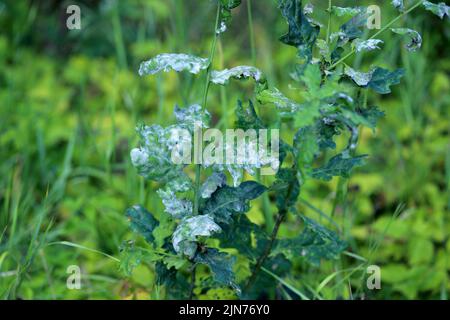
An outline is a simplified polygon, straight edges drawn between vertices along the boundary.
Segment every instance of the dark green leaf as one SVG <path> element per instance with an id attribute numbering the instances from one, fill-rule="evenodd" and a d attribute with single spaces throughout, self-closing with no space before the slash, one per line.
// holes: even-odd
<path id="1" fill-rule="evenodd" d="M 295 205 L 297 199 L 300 192 L 300 186 L 299 182 L 297 178 L 297 171 L 293 168 L 280 168 L 276 175 L 277 179 L 274 184 L 277 189 L 276 196 L 276 204 L 278 209 L 281 213 L 285 213 L 291 206 Z"/>
<path id="2" fill-rule="evenodd" d="M 237 120 L 235 124 L 236 128 L 240 128 L 245 130 L 249 129 L 253 129 L 257 130 L 265 128 L 261 120 L 256 113 L 253 103 L 249 100 L 248 107 L 244 108 L 242 102 L 238 99 L 237 106 L 235 112 Z"/>
<path id="3" fill-rule="evenodd" d="M 159 225 L 159 222 L 155 219 L 151 213 L 141 206 L 136 205 L 126 210 L 126 215 L 130 221 L 130 226 L 133 231 L 138 234 L 144 237 L 147 242 L 151 243 L 154 241 L 154 237 L 152 233 L 155 228 Z"/>
<path id="4" fill-rule="evenodd" d="M 319 168 L 313 169 L 310 175 L 314 178 L 323 180 L 327 181 L 332 179 L 334 175 L 335 176 L 340 176 L 348 178 L 351 171 L 353 167 L 357 166 L 361 166 L 363 164 L 363 160 L 366 156 L 365 155 L 353 157 L 346 157 L 341 153 L 330 159 L 328 163 L 324 166 Z"/>
<path id="5" fill-rule="evenodd" d="M 249 201 L 258 197 L 268 189 L 257 182 L 251 181 L 242 182 L 238 187 L 233 187 L 225 186 L 218 189 L 212 195 L 204 204 L 201 209 L 202 214 L 207 214 L 214 217 L 214 220 L 219 223 L 229 222 L 233 214 L 244 213 L 249 210 Z"/>
<path id="6" fill-rule="evenodd" d="M 302 7 L 302 0 L 281 0 L 280 7 L 282 14 L 288 22 L 288 33 L 281 37 L 280 40 L 284 43 L 298 48 L 300 57 L 310 60 L 312 56 L 312 50 L 320 30 L 320 26 L 313 26 L 304 14 Z"/>
<path id="7" fill-rule="evenodd" d="M 207 265 L 210 269 L 213 275 L 214 280 L 223 285 L 230 286 L 239 292 L 239 287 L 235 284 L 234 279 L 233 266 L 235 262 L 235 258 L 230 255 L 226 253 L 220 252 L 216 249 L 212 248 L 206 248 L 205 251 L 198 253 L 195 258 L 195 262 L 198 263 Z"/>
<path id="8" fill-rule="evenodd" d="M 336 259 L 339 255 L 348 246 L 345 242 L 340 240 L 335 233 L 320 225 L 313 220 L 306 217 L 302 216 L 305 224 L 305 228 L 299 236 L 295 238 L 278 240 L 272 253 L 274 255 L 281 253 L 285 255 L 288 258 L 299 257 L 303 257 L 310 263 L 318 267 L 322 259 Z"/>

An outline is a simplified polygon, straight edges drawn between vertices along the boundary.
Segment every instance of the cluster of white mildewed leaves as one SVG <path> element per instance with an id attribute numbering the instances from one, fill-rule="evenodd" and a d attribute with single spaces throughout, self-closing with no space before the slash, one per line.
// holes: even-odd
<path id="1" fill-rule="evenodd" d="M 283 150 L 292 153 L 295 159 L 291 171 L 281 171 L 278 183 L 283 180 L 297 191 L 283 196 L 277 195 L 277 205 L 280 211 L 294 210 L 299 187 L 308 178 L 328 180 L 335 176 L 349 177 L 351 169 L 362 164 L 364 155 L 354 155 L 360 125 L 374 129 L 377 121 L 383 114 L 377 107 L 362 106 L 360 100 L 351 97 L 353 90 L 370 89 L 380 94 L 391 93 L 390 86 L 398 84 L 404 73 L 402 69 L 391 71 L 378 67 L 372 67 L 369 71 L 363 72 L 339 63 L 345 48 L 355 52 L 378 50 L 384 44 L 382 40 L 373 38 L 362 39 L 367 16 L 366 8 L 358 7 L 347 8 L 333 7 L 331 11 L 334 16 L 351 18 L 327 39 L 318 39 L 321 24 L 314 20 L 314 8 L 310 3 L 303 7 L 300 0 L 280 0 L 280 9 L 288 24 L 290 31 L 279 39 L 284 43 L 295 47 L 303 63 L 291 74 L 293 79 L 303 87 L 302 102 L 293 101 L 275 87 L 269 88 L 262 71 L 253 66 L 238 66 L 227 69 L 210 71 L 209 81 L 213 84 L 226 85 L 232 79 L 252 79 L 255 83 L 255 98 L 261 104 L 274 104 L 279 111 L 280 116 L 294 124 L 297 133 L 292 146 L 283 142 Z M 154 258 L 153 261 L 162 261 L 169 267 L 180 267 L 183 259 L 208 265 L 217 281 L 221 284 L 237 288 L 232 272 L 232 257 L 213 248 L 204 248 L 206 239 L 218 234 L 239 214 L 245 213 L 249 208 L 249 201 L 261 195 L 267 188 L 253 181 L 242 182 L 243 169 L 252 174 L 268 162 L 260 161 L 244 164 L 211 165 L 212 174 L 205 179 L 200 189 L 201 206 L 198 213 L 194 215 L 194 204 L 189 196 L 195 185 L 184 171 L 186 165 L 174 164 L 171 158 L 172 150 L 184 142 L 177 140 L 181 136 L 172 134 L 174 129 L 183 128 L 193 132 L 195 123 L 200 123 L 204 130 L 210 126 L 210 113 L 198 104 L 194 104 L 185 108 L 176 107 L 174 111 L 176 123 L 168 127 L 139 125 L 137 129 L 141 141 L 140 146 L 131 151 L 131 159 L 139 174 L 147 179 L 158 182 L 162 187 L 157 191 L 168 214 L 177 222 L 170 243 L 159 244 L 166 251 L 165 255 L 170 257 L 171 247 L 179 258 Z M 298 238 L 275 241 L 272 256 L 279 253 L 291 258 L 298 253 L 316 265 L 323 258 L 336 258 L 346 245 L 330 231 L 304 217 L 305 230 Z M 198 74 L 210 68 L 210 61 L 206 58 L 180 53 L 160 54 L 141 64 L 139 70 L 141 76 L 171 71 Z M 159 223 L 142 207 L 136 206 L 127 210 L 132 229 L 143 236 L 150 243 L 156 241 L 153 232 Z M 336 154 L 326 163 L 318 167 L 312 165 L 326 149 L 333 150 L 337 147 L 332 138 L 344 130 L 349 130 L 351 136 L 347 148 Z M 406 50 L 415 51 L 421 47 L 422 39 L 417 31 L 406 28 L 391 28 L 392 32 L 409 38 Z M 222 20 L 215 36 L 227 31 L 226 24 L 233 8 L 240 4 L 240 0 L 220 0 Z M 423 7 L 442 18 L 449 15 L 449 7 L 442 3 L 436 4 L 422 0 Z M 401 12 L 405 11 L 403 0 L 393 0 L 392 4 Z M 131 262 L 127 258 L 127 263 L 136 264 L 145 259 L 142 253 Z M 233 186 L 227 186 L 226 171 L 232 176 Z M 257 116 L 252 114 L 251 121 L 258 121 Z"/>

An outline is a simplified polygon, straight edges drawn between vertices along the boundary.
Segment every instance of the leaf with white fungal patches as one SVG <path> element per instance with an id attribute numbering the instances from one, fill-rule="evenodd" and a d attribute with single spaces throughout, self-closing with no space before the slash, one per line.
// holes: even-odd
<path id="1" fill-rule="evenodd" d="M 276 88 L 271 89 L 267 89 L 257 93 L 257 99 L 261 104 L 265 104 L 269 103 L 273 104 L 281 111 L 286 114 L 290 114 L 294 113 L 301 108 L 301 105 L 296 102 L 297 101 L 292 100 L 287 97 Z"/>
<path id="2" fill-rule="evenodd" d="M 201 197 L 205 199 L 210 198 L 213 193 L 219 188 L 225 185 L 226 183 L 226 177 L 224 173 L 220 172 L 213 172 L 213 174 L 206 179 L 206 180 L 201 187 L 200 191 Z"/>
<path id="3" fill-rule="evenodd" d="M 438 16 L 442 19 L 443 19 L 446 15 L 448 19 L 450 17 L 449 13 L 450 11 L 450 7 L 443 2 L 441 2 L 437 4 L 427 1 L 424 1 L 423 4 L 426 10 L 430 11 L 434 14 Z"/>
<path id="4" fill-rule="evenodd" d="M 206 69 L 209 65 L 209 61 L 208 59 L 186 54 L 164 53 L 165 54 L 160 54 L 153 58 L 149 60 L 145 61 L 140 64 L 139 71 L 139 75 L 152 75 L 162 71 L 167 72 L 173 70 L 179 72 L 183 71 L 187 71 L 194 74 L 198 74 L 202 70 Z"/>
<path id="5" fill-rule="evenodd" d="M 348 16 L 352 17 L 360 13 L 361 12 L 361 8 L 357 7 L 344 7 L 332 6 L 331 11 L 333 14 L 339 17 Z"/>
<path id="6" fill-rule="evenodd" d="M 161 198 L 165 208 L 165 212 L 169 214 L 173 217 L 179 219 L 188 216 L 192 215 L 193 206 L 191 201 L 184 199 L 178 199 L 175 193 L 171 190 L 166 190 L 160 189 L 156 192 Z"/>
<path id="7" fill-rule="evenodd" d="M 408 51 L 412 51 L 413 52 L 421 48 L 422 42 L 422 38 L 420 34 L 416 31 L 411 29 L 405 28 L 392 28 L 391 31 L 398 34 L 407 36 L 410 38 L 410 42 L 405 46 Z"/>
<path id="8" fill-rule="evenodd" d="M 398 69 L 392 72 L 382 68 L 376 67 L 367 73 L 361 72 L 355 70 L 350 67 L 346 66 L 344 70 L 344 74 L 351 78 L 358 86 L 363 87 L 368 87 L 381 94 L 386 94 L 391 92 L 390 87 L 391 85 L 400 84 L 400 79 L 404 74 L 404 69 Z"/>
<path id="9" fill-rule="evenodd" d="M 310 175 L 314 178 L 326 181 L 332 180 L 333 176 L 340 176 L 346 178 L 348 178 L 351 170 L 356 166 L 361 166 L 366 155 L 357 156 L 353 157 L 348 157 L 341 153 L 330 159 L 326 165 L 322 167 L 314 169 L 311 171 Z"/>
<path id="10" fill-rule="evenodd" d="M 152 243 L 154 240 L 153 231 L 160 223 L 155 219 L 151 213 L 147 211 L 143 206 L 136 205 L 126 210 L 126 215 L 130 222 L 130 226 L 133 231 L 145 238 L 147 242 Z"/>
<path id="11" fill-rule="evenodd" d="M 380 48 L 378 45 L 383 43 L 383 41 L 378 39 L 372 39 L 364 40 L 356 39 L 352 42 L 352 46 L 355 48 L 356 52 L 369 51 L 375 50 Z"/>
<path id="12" fill-rule="evenodd" d="M 239 66 L 229 69 L 225 69 L 221 71 L 212 71 L 210 81 L 215 84 L 223 85 L 228 83 L 231 78 L 238 79 L 242 79 L 253 78 L 256 82 L 260 82 L 262 79 L 262 74 L 260 70 L 254 67 L 250 66 Z"/>
<path id="13" fill-rule="evenodd" d="M 211 271 L 213 275 L 213 279 L 222 285 L 230 286 L 235 290 L 239 292 L 240 290 L 236 284 L 234 279 L 233 266 L 235 262 L 235 258 L 224 252 L 220 252 L 216 249 L 212 248 L 206 248 L 204 252 L 200 252 L 195 258 L 195 262 L 202 264 L 207 265 Z"/>
<path id="14" fill-rule="evenodd" d="M 194 256 L 198 246 L 197 243 L 198 237 L 209 237 L 213 234 L 221 231 L 221 227 L 216 224 L 211 216 L 207 215 L 199 215 L 188 218 L 183 219 L 178 226 L 175 231 L 172 238 L 172 242 L 174 249 L 177 253 L 182 254 L 190 258 Z"/>
<path id="15" fill-rule="evenodd" d="M 392 0 L 392 5 L 397 9 L 402 12 L 404 11 L 404 1 L 402 0 Z"/>

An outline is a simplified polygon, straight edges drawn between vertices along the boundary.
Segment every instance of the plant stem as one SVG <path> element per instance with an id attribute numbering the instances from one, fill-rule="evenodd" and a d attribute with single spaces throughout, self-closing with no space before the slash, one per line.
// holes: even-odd
<path id="1" fill-rule="evenodd" d="M 392 20 L 385 26 L 374 34 L 368 39 L 373 39 L 385 31 L 403 17 L 418 7 L 423 3 L 423 0 L 422 0 L 417 3 L 401 14 Z M 356 52 L 354 48 L 343 57 L 326 69 L 329 70 L 334 69 L 334 68 Z"/>
<path id="2" fill-rule="evenodd" d="M 328 10 L 327 10 L 329 14 L 328 21 L 326 37 L 326 43 L 329 44 L 331 28 L 331 22 L 332 14 L 331 10 L 332 6 L 332 0 L 329 0 L 328 3 Z"/>
<path id="3" fill-rule="evenodd" d="M 255 42 L 253 24 L 252 12 L 251 5 L 251 1 L 253 0 L 247 0 L 247 10 L 249 29 L 250 39 L 251 53 L 252 63 L 255 64 L 256 60 L 256 55 Z"/>
<path id="4" fill-rule="evenodd" d="M 196 279 L 196 266 L 195 264 L 192 268 L 191 273 L 191 282 L 190 286 L 189 295 L 188 299 L 191 300 L 193 299 L 194 292 Z"/>
<path id="5" fill-rule="evenodd" d="M 218 3 L 215 24 L 213 41 L 211 47 L 209 58 L 209 65 L 206 71 L 206 77 L 204 91 L 202 101 L 202 109 L 201 111 L 203 115 L 206 109 L 207 100 L 210 84 L 210 79 L 211 69 L 215 54 L 218 35 L 217 31 L 219 22 L 220 14 L 220 10 L 221 6 L 219 1 Z M 201 170 L 201 164 L 197 161 L 195 173 L 194 198 L 194 203 L 193 214 L 196 215 L 198 214 L 199 197 L 200 182 Z M 199 134 L 199 141 L 195 141 L 198 146 L 202 145 L 201 136 Z M 198 160 L 201 155 L 195 153 L 194 157 Z M 198 152 L 201 152 L 201 148 L 198 148 Z M 202 130 L 202 128 L 199 129 Z"/>
<path id="6" fill-rule="evenodd" d="M 252 274 L 245 287 L 245 291 L 248 291 L 256 280 L 257 276 L 263 265 L 265 261 L 269 256 L 272 249 L 278 233 L 279 228 L 285 217 L 288 209 L 286 201 L 284 206 L 280 208 L 278 214 L 274 227 L 270 236 L 269 241 L 266 245 L 263 251 L 256 264 Z M 286 199 L 289 199 L 292 191 L 293 186 L 290 182 L 288 189 Z"/>

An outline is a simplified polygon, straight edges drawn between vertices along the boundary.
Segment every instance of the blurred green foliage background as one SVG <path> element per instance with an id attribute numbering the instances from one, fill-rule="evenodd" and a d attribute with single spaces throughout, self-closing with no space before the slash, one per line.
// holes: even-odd
<path id="1" fill-rule="evenodd" d="M 200 102 L 201 84 L 191 75 L 170 73 L 141 78 L 136 74 L 139 62 L 163 52 L 185 52 L 206 57 L 213 32 L 215 4 L 212 0 L 158 0 L 26 1 L 0 0 L 0 297 L 31 299 L 85 299 L 164 298 L 166 289 L 155 286 L 153 266 L 140 266 L 129 279 L 119 271 L 117 261 L 107 256 L 118 257 L 122 241 L 133 238 L 124 215 L 125 208 L 137 203 L 143 204 L 158 216 L 163 207 L 154 191 L 156 186 L 141 179 L 130 164 L 129 151 L 138 144 L 134 129 L 138 122 L 168 124 L 173 121 L 172 111 L 175 104 L 183 106 Z M 319 269 L 296 264 L 282 279 L 296 288 L 312 288 L 322 299 L 354 298 L 353 293 L 363 290 L 366 298 L 389 299 L 446 299 L 450 290 L 449 274 L 450 268 L 450 53 L 450 19 L 442 20 L 422 10 L 416 10 L 399 23 L 420 31 L 424 39 L 423 48 L 414 54 L 404 50 L 400 39 L 387 32 L 381 36 L 385 43 L 382 51 L 357 55 L 350 61 L 355 67 L 366 68 L 373 64 L 385 67 L 404 66 L 407 74 L 389 96 L 369 95 L 370 102 L 379 106 L 387 113 L 376 132 L 364 131 L 359 151 L 370 155 L 366 165 L 356 171 L 349 181 L 346 199 L 339 203 L 333 218 L 339 228 L 331 225 L 350 245 L 349 250 L 382 267 L 382 290 L 365 290 L 364 270 L 357 270 L 358 260 L 348 255 L 337 262 L 324 262 Z M 277 41 L 287 28 L 272 0 L 251 0 L 252 21 L 248 15 L 248 0 L 244 0 L 242 5 L 234 11 L 231 25 L 218 43 L 216 68 L 255 64 L 267 74 L 269 82 L 295 98 L 288 74 L 296 63 L 296 51 Z M 250 99 L 253 86 L 244 83 L 211 90 L 208 104 L 215 125 L 232 127 L 236 100 Z M 298 208 L 316 219 L 332 211 L 337 181 L 327 183 L 312 183 L 303 188 Z M 397 14 L 388 1 L 336 1 L 332 4 L 344 6 L 377 4 L 381 6 L 383 25 Z M 83 273 L 81 290 L 68 290 L 66 268 L 71 265 L 79 265 Z M 77 3 L 81 8 L 81 30 L 68 30 L 66 7 Z M 300 228 L 298 220 L 293 219 L 281 229 L 280 236 L 294 235 Z M 264 223 L 259 201 L 255 201 L 249 215 L 252 221 Z M 272 107 L 259 108 L 264 120 L 274 117 Z M 255 51 L 250 46 L 249 21 L 254 29 Z M 237 275 L 248 275 L 248 266 L 238 265 Z M 325 10 L 326 1 L 312 1 L 318 10 Z M 201 298 L 217 297 L 217 292 L 205 292 Z M 284 139 L 292 140 L 294 132 L 283 132 Z M 221 290 L 221 297 L 234 297 Z M 332 27 L 339 28 L 339 21 L 334 21 Z"/>

